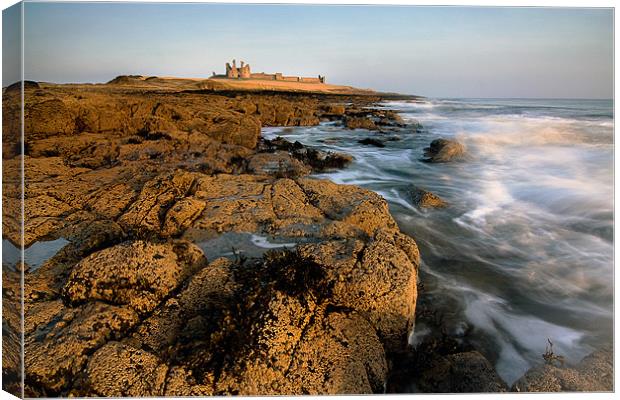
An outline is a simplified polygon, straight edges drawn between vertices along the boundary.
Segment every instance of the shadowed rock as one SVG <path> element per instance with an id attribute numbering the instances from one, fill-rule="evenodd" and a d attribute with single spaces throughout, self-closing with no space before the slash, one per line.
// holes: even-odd
<path id="1" fill-rule="evenodd" d="M 281 151 L 286 151 L 291 156 L 303 163 L 304 166 L 310 167 L 313 171 L 318 172 L 342 168 L 348 165 L 353 159 L 351 155 L 340 153 L 330 152 L 326 152 L 303 145 L 297 141 L 293 143 L 286 140 L 281 137 L 278 137 L 272 140 L 263 140 L 259 146 L 259 151 L 270 153 Z M 291 161 L 283 160 L 284 165 L 291 164 Z M 299 171 L 301 167 L 295 167 L 295 171 Z M 281 154 L 279 159 L 284 159 Z M 260 153 L 253 158 L 260 156 Z M 299 175 L 305 175 L 300 172 Z"/>
<path id="2" fill-rule="evenodd" d="M 508 388 L 499 376 L 489 361 L 477 351 L 452 354 L 441 358 L 434 361 L 429 368 L 422 372 L 421 378 L 417 380 L 418 389 L 423 392 L 428 393 L 472 393 L 495 392 L 506 392 Z"/>

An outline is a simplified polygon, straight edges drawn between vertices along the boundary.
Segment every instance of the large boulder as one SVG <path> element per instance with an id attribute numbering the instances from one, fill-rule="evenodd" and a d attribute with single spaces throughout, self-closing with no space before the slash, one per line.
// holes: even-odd
<path id="1" fill-rule="evenodd" d="M 465 155 L 465 148 L 463 144 L 452 140 L 442 139 L 437 139 L 432 141 L 429 147 L 425 148 L 425 157 L 428 157 L 423 161 L 437 163 L 447 162 L 460 159 Z"/>
<path id="2" fill-rule="evenodd" d="M 215 382 L 216 393 L 249 395 L 302 394 L 374 393 L 382 391 L 387 369 L 383 347 L 372 325 L 358 313 L 352 310 L 335 306 L 331 292 L 333 283 L 324 266 L 298 252 L 283 251 L 268 254 L 260 263 L 243 267 L 237 274 L 237 281 L 245 280 L 245 286 L 235 294 L 237 304 L 221 322 L 217 335 L 212 335 L 218 348 L 226 347 L 229 354 L 221 362 L 222 372 Z M 209 360 L 209 348 L 193 352 L 197 360 Z M 217 358 L 211 360 L 217 364 Z"/>
<path id="3" fill-rule="evenodd" d="M 375 329 L 388 351 L 402 351 L 406 346 L 407 337 L 413 327 L 417 293 L 417 272 L 420 260 L 417 246 L 411 238 L 397 231 L 389 229 L 379 229 L 367 245 L 358 240 L 340 240 L 300 246 L 299 250 L 302 255 L 326 267 L 326 273 L 333 285 L 330 301 L 339 306 L 354 310 L 367 319 Z"/>

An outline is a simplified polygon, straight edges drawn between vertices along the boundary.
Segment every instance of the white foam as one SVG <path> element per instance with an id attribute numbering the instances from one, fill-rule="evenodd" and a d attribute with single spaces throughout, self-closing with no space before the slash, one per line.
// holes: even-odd
<path id="1" fill-rule="evenodd" d="M 251 240 L 252 244 L 258 247 L 268 249 L 282 248 L 286 248 L 295 247 L 296 243 L 273 243 L 269 241 L 267 237 L 261 236 L 255 234 L 251 234 Z"/>

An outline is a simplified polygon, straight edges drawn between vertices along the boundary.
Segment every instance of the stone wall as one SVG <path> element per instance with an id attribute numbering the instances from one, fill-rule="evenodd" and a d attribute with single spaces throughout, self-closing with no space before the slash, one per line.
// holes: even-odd
<path id="1" fill-rule="evenodd" d="M 226 63 L 226 78 L 237 79 L 239 78 L 246 79 L 274 80 L 278 81 L 295 82 L 318 83 L 325 83 L 325 77 L 319 75 L 317 78 L 311 77 L 283 76 L 282 73 L 268 74 L 263 72 L 259 73 L 251 73 L 250 66 L 242 61 L 239 67 L 236 66 L 236 60 L 233 60 L 232 65 L 230 63 Z M 217 76 L 214 72 L 213 76 Z"/>
<path id="2" fill-rule="evenodd" d="M 252 79 L 271 80 L 276 80 L 276 74 L 256 73 L 252 73 L 250 77 Z"/>

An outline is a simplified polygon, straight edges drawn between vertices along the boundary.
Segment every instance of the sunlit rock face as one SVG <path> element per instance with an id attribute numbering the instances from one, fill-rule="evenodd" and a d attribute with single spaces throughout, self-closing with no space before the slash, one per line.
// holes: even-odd
<path id="1" fill-rule="evenodd" d="M 353 158 L 284 141 L 264 141 L 260 136 L 262 126 L 317 125 L 321 119 L 343 122 L 348 110 L 342 97 L 239 93 L 235 96 L 186 92 L 172 88 L 155 94 L 148 86 L 159 81 L 129 77 L 99 86 L 32 85 L 26 88 L 25 221 L 23 240 L 27 249 L 43 246 L 24 273 L 26 395 L 31 396 L 148 396 L 230 394 L 322 394 L 383 392 L 387 378 L 389 352 L 405 350 L 414 319 L 419 255 L 415 241 L 399 231 L 383 198 L 371 191 L 307 177 L 310 173 L 345 167 Z M 8 247 L 21 243 L 19 220 L 9 215 L 19 207 L 20 190 L 4 190 L 7 217 L 3 228 Z M 15 151 L 16 132 L 7 129 L 4 170 L 18 172 L 21 158 Z M 6 294 L 19 294 L 19 269 L 6 267 L 3 271 Z M 18 370 L 8 350 L 5 373 Z M 14 115 L 13 98 L 2 104 L 8 116 Z M 16 335 L 18 322 L 6 325 Z M 353 104 L 359 100 L 350 96 L 345 103 Z M 368 105 L 369 98 L 359 98 L 360 104 Z"/>

